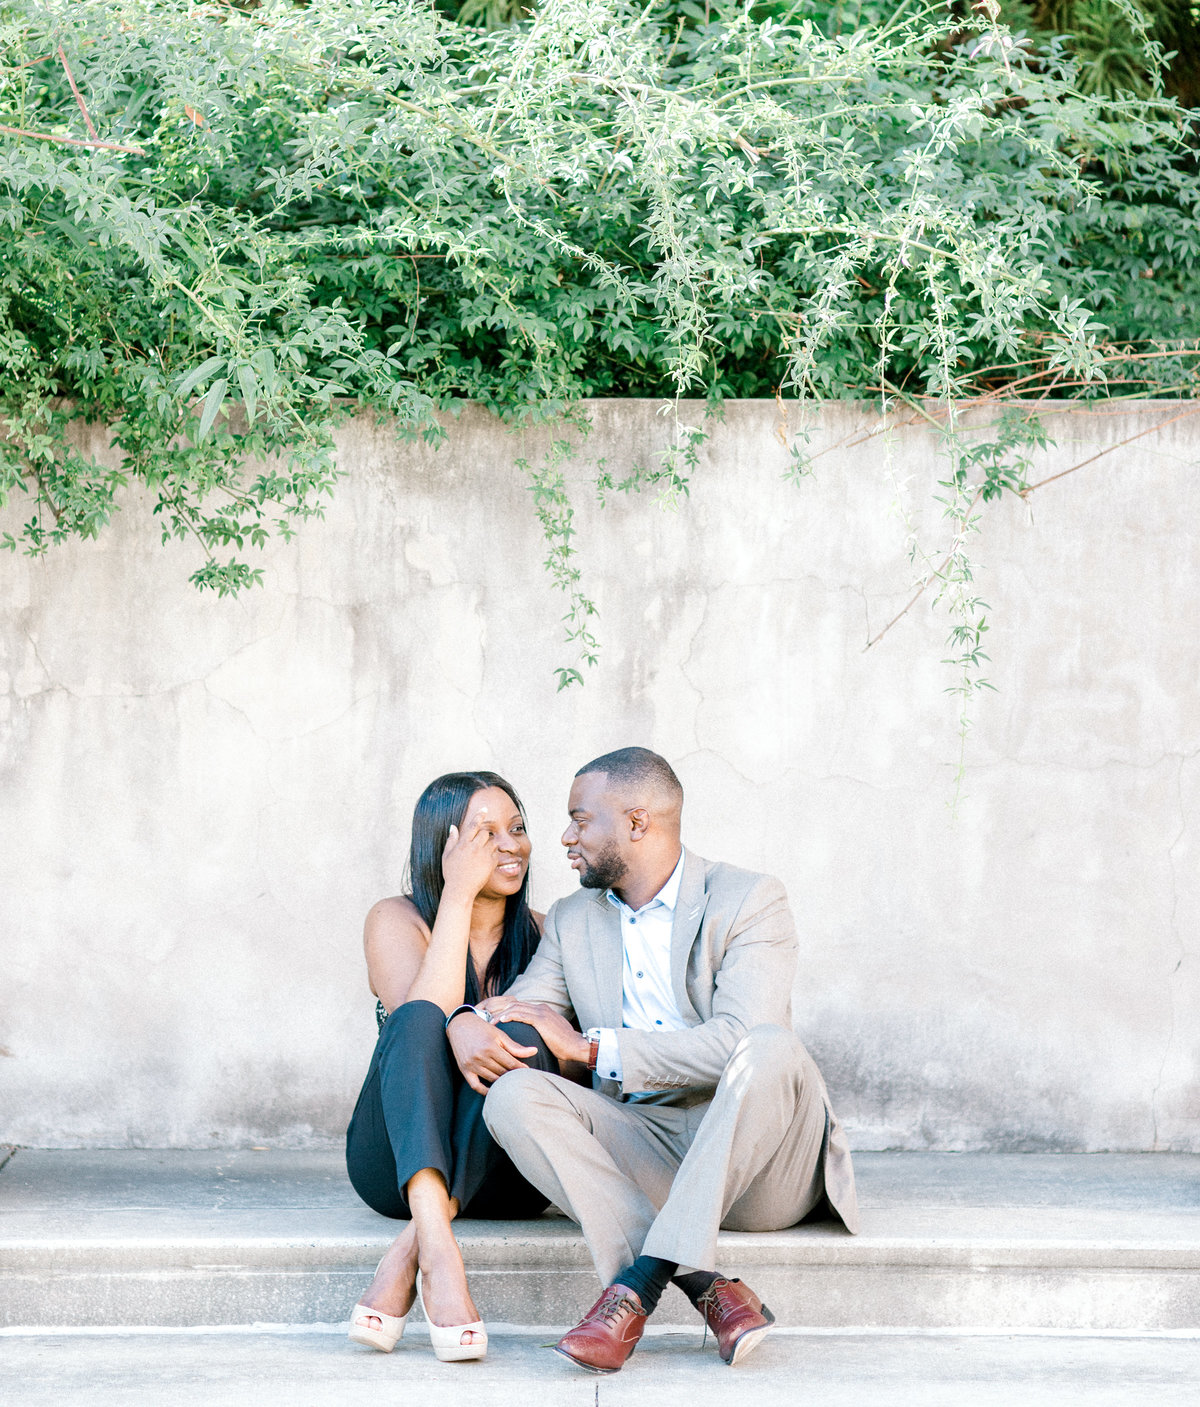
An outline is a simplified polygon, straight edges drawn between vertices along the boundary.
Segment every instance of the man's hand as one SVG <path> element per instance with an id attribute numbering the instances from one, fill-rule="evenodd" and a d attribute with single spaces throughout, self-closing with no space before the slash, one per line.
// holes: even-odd
<path id="1" fill-rule="evenodd" d="M 510 1001 L 501 996 L 488 999 L 486 1005 L 495 1020 L 503 1022 L 521 1022 L 532 1026 L 538 1031 L 551 1053 L 561 1060 L 580 1062 L 586 1065 L 589 1052 L 589 1044 L 586 1038 L 570 1024 L 566 1018 L 546 1004 Z"/>
<path id="2" fill-rule="evenodd" d="M 454 1017 L 447 1029 L 447 1036 L 459 1068 L 470 1087 L 482 1095 L 486 1095 L 488 1086 L 508 1070 L 524 1067 L 525 1058 L 537 1055 L 537 1048 L 519 1045 L 502 1032 L 469 1011 Z"/>

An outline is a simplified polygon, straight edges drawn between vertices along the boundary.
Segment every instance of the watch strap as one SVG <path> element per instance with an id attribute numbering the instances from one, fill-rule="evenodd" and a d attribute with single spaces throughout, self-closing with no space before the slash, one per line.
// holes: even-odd
<path id="1" fill-rule="evenodd" d="M 468 1012 L 487 1020 L 488 1018 L 478 1011 L 478 1010 L 473 1004 L 461 1004 L 452 1011 L 446 1018 L 444 1025 L 444 1029 L 448 1029 L 451 1022 L 459 1015 Z"/>

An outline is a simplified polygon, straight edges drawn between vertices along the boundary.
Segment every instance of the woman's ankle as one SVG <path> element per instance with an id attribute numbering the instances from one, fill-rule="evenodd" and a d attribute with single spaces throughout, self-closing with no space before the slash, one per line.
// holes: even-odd
<path id="1" fill-rule="evenodd" d="M 450 1223 L 422 1228 L 418 1248 L 418 1259 L 422 1273 L 431 1273 L 439 1269 L 443 1271 L 456 1265 L 463 1265 L 461 1251 Z"/>
<path id="2" fill-rule="evenodd" d="M 407 1246 L 394 1246 L 379 1264 L 375 1277 L 359 1302 L 370 1308 L 376 1308 L 393 1315 L 406 1315 L 416 1299 L 417 1248 L 415 1242 Z"/>
<path id="3" fill-rule="evenodd" d="M 478 1317 L 474 1304 L 460 1250 L 455 1241 L 451 1237 L 448 1244 L 427 1248 L 422 1244 L 421 1257 L 421 1273 L 427 1312 L 433 1312 L 434 1322 L 445 1324 L 472 1322 Z"/>

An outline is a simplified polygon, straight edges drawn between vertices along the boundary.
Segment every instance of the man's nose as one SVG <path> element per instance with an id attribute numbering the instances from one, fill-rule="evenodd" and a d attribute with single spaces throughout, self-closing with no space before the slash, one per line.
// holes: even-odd
<path id="1" fill-rule="evenodd" d="M 568 847 L 576 841 L 577 837 L 576 825 L 572 822 L 563 833 L 560 839 L 561 844 Z"/>

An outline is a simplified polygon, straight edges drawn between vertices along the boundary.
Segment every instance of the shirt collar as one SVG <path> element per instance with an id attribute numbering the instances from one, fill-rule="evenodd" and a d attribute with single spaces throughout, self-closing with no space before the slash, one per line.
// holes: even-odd
<path id="1" fill-rule="evenodd" d="M 644 912 L 660 904 L 672 913 L 676 906 L 682 880 L 685 856 L 682 848 L 680 858 L 670 876 L 658 893 L 637 912 Z M 630 908 L 610 888 L 606 892 L 607 899 L 616 906 L 623 909 Z"/>

